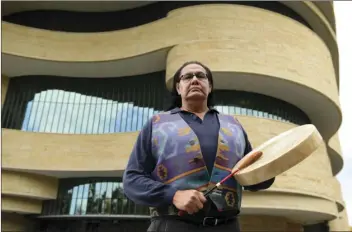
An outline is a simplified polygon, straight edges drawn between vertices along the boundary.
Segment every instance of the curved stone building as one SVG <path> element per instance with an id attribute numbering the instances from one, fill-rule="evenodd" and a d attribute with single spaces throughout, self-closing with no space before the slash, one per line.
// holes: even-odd
<path id="1" fill-rule="evenodd" d="M 219 111 L 236 115 L 247 131 L 252 144 L 256 146 L 280 133 L 303 124 L 314 123 L 326 142 L 310 157 L 278 177 L 272 187 L 262 192 L 244 192 L 243 207 L 240 217 L 242 231 L 329 231 L 348 230 L 347 217 L 339 183 L 335 177 L 344 166 L 337 134 L 342 118 L 339 102 L 339 66 L 333 6 L 331 2 L 208 2 L 98 2 L 2 1 L 2 221 L 2 231 L 38 231 L 42 232 L 71 231 L 145 231 L 148 224 L 148 208 L 133 203 L 124 197 L 121 177 L 139 130 L 152 115 L 163 110 L 167 101 L 172 75 L 184 61 L 198 60 L 208 65 L 214 71 L 216 106 Z"/>

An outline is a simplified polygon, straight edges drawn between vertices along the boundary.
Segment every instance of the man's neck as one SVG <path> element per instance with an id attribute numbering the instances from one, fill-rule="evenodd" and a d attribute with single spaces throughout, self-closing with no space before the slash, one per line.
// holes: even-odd
<path id="1" fill-rule="evenodd" d="M 206 102 L 202 104 L 200 104 L 197 102 L 196 104 L 188 103 L 183 103 L 181 109 L 189 112 L 196 113 L 201 113 L 199 114 L 207 112 L 210 109 L 207 106 Z"/>

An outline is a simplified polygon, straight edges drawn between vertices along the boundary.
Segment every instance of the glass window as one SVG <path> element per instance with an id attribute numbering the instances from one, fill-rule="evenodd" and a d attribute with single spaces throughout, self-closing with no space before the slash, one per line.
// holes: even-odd
<path id="1" fill-rule="evenodd" d="M 166 91 L 164 80 L 164 71 L 155 73 L 132 77 L 125 78 L 121 77 L 117 78 L 81 78 L 47 77 L 40 76 L 18 77 L 10 80 L 9 93 L 2 112 L 2 119 L 3 127 L 28 131 L 52 133 L 77 134 L 98 134 L 136 131 L 140 130 L 150 117 L 154 114 L 162 110 Z"/>
<path id="2" fill-rule="evenodd" d="M 79 215 L 102 214 L 127 215 L 142 215 L 149 216 L 149 207 L 137 205 L 133 202 L 126 198 L 123 192 L 123 187 L 120 179 L 112 178 L 94 178 L 90 179 L 64 179 L 60 180 L 59 197 L 55 200 L 44 201 L 42 215 Z M 94 192 L 98 192 L 95 197 L 89 196 L 88 192 Z M 73 192 L 78 194 L 70 194 Z"/>
<path id="3" fill-rule="evenodd" d="M 96 79 L 92 78 L 34 77 L 20 77 L 11 79 L 7 97 L 3 108 L 2 117 L 3 126 L 7 128 L 38 132 L 74 134 L 98 134 L 139 131 L 151 116 L 163 110 L 166 101 L 170 99 L 164 83 L 164 76 L 163 72 L 125 78 L 116 78 Z M 215 98 L 215 108 L 222 113 L 258 117 L 293 123 L 300 125 L 310 123 L 309 118 L 298 108 L 281 100 L 259 94 L 241 91 L 217 90 L 214 92 Z"/>

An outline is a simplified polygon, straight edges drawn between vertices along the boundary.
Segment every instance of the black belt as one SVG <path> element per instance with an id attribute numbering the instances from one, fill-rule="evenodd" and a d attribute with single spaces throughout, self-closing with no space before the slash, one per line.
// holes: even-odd
<path id="1" fill-rule="evenodd" d="M 236 216 L 226 217 L 211 217 L 195 218 L 187 217 L 173 216 L 169 215 L 171 216 L 160 216 L 156 218 L 162 218 L 166 219 L 168 218 L 185 222 L 190 223 L 201 226 L 215 226 L 223 224 L 226 224 L 233 221 L 237 220 L 237 218 Z"/>
<path id="2" fill-rule="evenodd" d="M 223 224 L 226 224 L 235 220 L 236 219 L 235 217 L 227 218 L 208 217 L 207 217 L 204 217 L 202 220 L 198 221 L 199 220 L 192 222 L 198 225 L 205 226 L 215 226 Z M 190 222 L 192 223 L 191 220 Z"/>

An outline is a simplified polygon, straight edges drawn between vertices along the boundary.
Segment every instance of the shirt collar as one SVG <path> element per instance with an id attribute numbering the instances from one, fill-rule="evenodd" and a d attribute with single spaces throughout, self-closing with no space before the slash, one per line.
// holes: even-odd
<path id="1" fill-rule="evenodd" d="M 175 108 L 170 111 L 171 114 L 175 114 L 184 111 L 178 107 Z M 218 114 L 219 114 L 218 110 L 214 109 L 216 108 L 210 107 L 209 110 L 210 112 L 214 112 Z"/>

